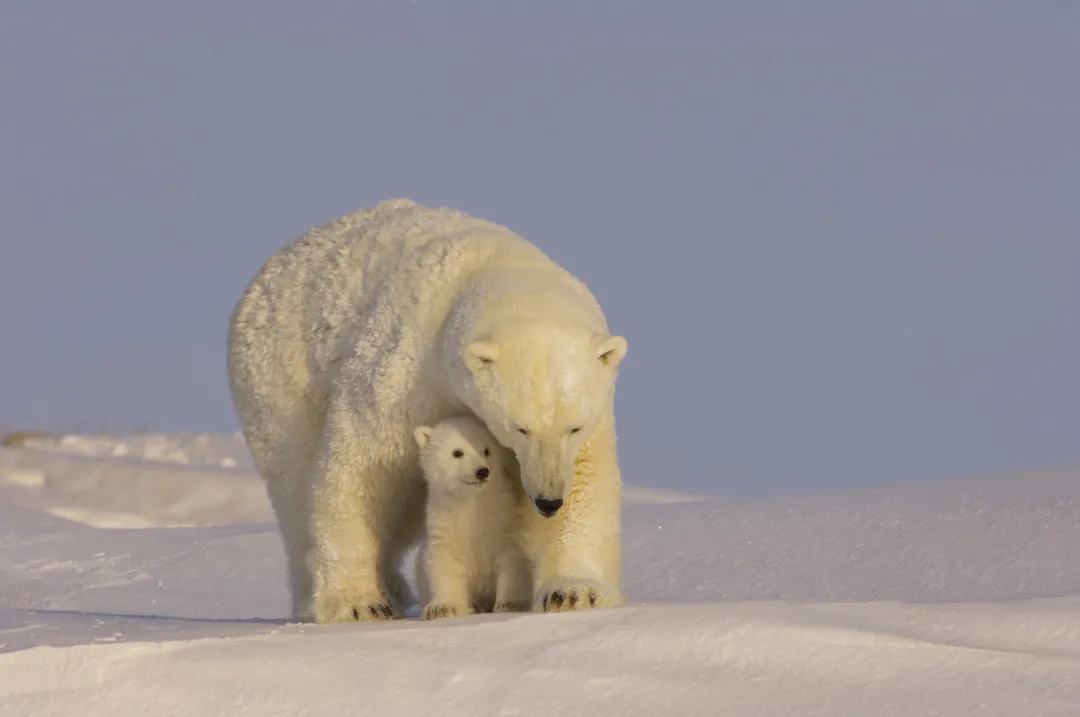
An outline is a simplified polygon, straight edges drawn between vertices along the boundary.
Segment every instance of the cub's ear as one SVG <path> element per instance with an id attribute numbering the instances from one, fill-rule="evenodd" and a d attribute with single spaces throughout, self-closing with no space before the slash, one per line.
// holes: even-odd
<path id="1" fill-rule="evenodd" d="M 488 341 L 479 341 L 473 343 L 466 348 L 465 353 L 465 360 L 467 365 L 472 371 L 476 371 L 488 366 L 497 360 L 499 353 L 498 347 L 495 343 Z"/>
<path id="2" fill-rule="evenodd" d="M 426 447 L 430 441 L 433 434 L 433 428 L 426 426 L 420 426 L 414 429 L 413 436 L 418 446 L 422 449 Z"/>
<path id="3" fill-rule="evenodd" d="M 596 348 L 596 356 L 599 361 L 607 367 L 613 369 L 619 365 L 626 355 L 628 348 L 628 342 L 623 336 L 611 336 L 597 343 Z"/>

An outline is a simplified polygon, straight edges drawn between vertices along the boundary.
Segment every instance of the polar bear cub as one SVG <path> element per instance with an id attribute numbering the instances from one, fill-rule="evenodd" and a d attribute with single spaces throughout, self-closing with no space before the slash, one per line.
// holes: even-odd
<path id="1" fill-rule="evenodd" d="M 417 586 L 425 620 L 487 612 L 529 611 L 532 597 L 531 571 L 521 541 L 521 517 L 526 501 L 515 470 L 516 462 L 509 450 L 500 445 L 484 425 L 471 416 L 457 416 L 435 425 L 414 428 L 414 437 L 420 448 L 420 465 L 429 490 L 426 511 L 427 534 L 417 560 Z"/>

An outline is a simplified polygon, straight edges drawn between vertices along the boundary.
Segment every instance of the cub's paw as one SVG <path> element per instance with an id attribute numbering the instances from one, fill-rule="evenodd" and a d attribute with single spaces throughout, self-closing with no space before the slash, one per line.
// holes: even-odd
<path id="1" fill-rule="evenodd" d="M 421 616 L 423 620 L 432 620 L 444 618 L 461 617 L 468 615 L 473 614 L 474 610 L 469 606 L 450 603 L 443 603 L 431 602 L 424 609 Z"/>
<path id="2" fill-rule="evenodd" d="M 368 622 L 393 619 L 396 615 L 389 599 L 377 593 L 369 594 L 325 594 L 316 596 L 314 607 L 315 622 L 324 624 L 354 622 Z"/>
<path id="3" fill-rule="evenodd" d="M 531 612 L 532 607 L 527 600 L 523 601 L 499 600 L 495 605 L 493 611 L 497 613 L 512 612 Z"/>
<path id="4" fill-rule="evenodd" d="M 554 581 L 541 585 L 535 594 L 533 608 L 535 612 L 563 612 L 587 610 L 596 608 L 615 607 L 621 603 L 618 591 L 613 587 L 597 581 L 585 580 L 567 580 L 565 581 Z"/>

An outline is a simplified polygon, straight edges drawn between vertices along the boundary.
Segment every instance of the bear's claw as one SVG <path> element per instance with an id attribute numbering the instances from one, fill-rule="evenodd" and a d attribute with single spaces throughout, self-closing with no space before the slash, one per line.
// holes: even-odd
<path id="1" fill-rule="evenodd" d="M 374 604 L 366 606 L 370 614 L 372 619 L 393 619 L 393 608 L 388 604 Z M 353 618 L 359 622 L 361 613 L 359 609 L 355 607 L 352 610 Z"/>
<path id="2" fill-rule="evenodd" d="M 499 613 L 506 612 L 531 612 L 531 606 L 526 602 L 508 601 L 504 600 L 498 602 L 494 605 L 493 612 Z"/>
<path id="3" fill-rule="evenodd" d="M 332 622 L 365 622 L 395 619 L 394 609 L 389 602 L 355 604 L 344 608 L 338 614 L 338 618 Z"/>
<path id="4" fill-rule="evenodd" d="M 396 615 L 393 607 L 389 600 L 372 596 L 366 599 L 360 598 L 351 599 L 342 596 L 330 599 L 324 598 L 316 602 L 314 613 L 315 622 L 324 624 L 331 623 L 365 622 L 395 619 Z"/>
<path id="5" fill-rule="evenodd" d="M 543 607 L 544 611 L 554 611 L 560 611 L 565 603 L 570 610 L 576 609 L 578 603 L 587 600 L 590 607 L 595 607 L 600 597 L 594 588 L 580 590 L 572 588 L 567 591 L 557 589 L 543 597 Z"/>
<path id="6" fill-rule="evenodd" d="M 421 617 L 424 620 L 432 620 L 451 617 L 458 617 L 473 614 L 473 609 L 452 604 L 438 603 L 430 603 L 425 607 Z"/>
<path id="7" fill-rule="evenodd" d="M 592 608 L 613 607 L 618 604 L 617 593 L 611 593 L 601 584 L 591 583 L 591 581 L 582 581 L 581 583 L 566 585 L 554 585 L 538 591 L 534 606 L 535 612 L 561 612 L 587 610 Z"/>

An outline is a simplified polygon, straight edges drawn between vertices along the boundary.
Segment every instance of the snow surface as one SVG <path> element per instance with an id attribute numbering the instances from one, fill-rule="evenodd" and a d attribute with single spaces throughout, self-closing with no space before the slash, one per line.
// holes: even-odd
<path id="1" fill-rule="evenodd" d="M 1080 716 L 1080 470 L 1070 469 L 744 502 L 628 487 L 625 515 L 625 583 L 632 604 L 619 609 L 560 615 L 486 615 L 427 623 L 409 619 L 380 624 L 321 626 L 288 624 L 283 552 L 262 485 L 250 470 L 250 459 L 237 436 L 143 436 L 118 438 L 73 436 L 0 451 L 0 715 L 410 715 L 704 715 L 995 715 Z"/>

